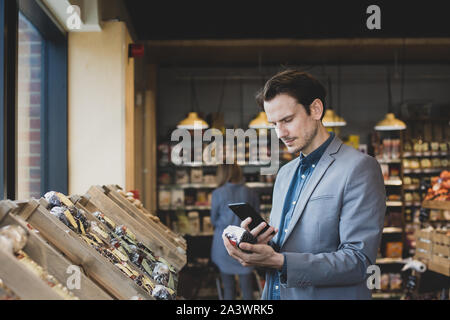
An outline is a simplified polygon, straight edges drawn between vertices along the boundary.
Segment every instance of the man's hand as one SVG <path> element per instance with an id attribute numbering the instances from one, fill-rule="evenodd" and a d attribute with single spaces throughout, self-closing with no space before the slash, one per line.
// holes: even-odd
<path id="1" fill-rule="evenodd" d="M 277 233 L 278 231 L 279 230 L 271 226 L 262 234 L 258 236 L 259 233 L 266 227 L 267 223 L 265 222 L 260 223 L 257 227 L 252 230 L 249 230 L 248 226 L 251 222 L 252 220 L 249 216 L 248 218 L 247 218 L 241 223 L 241 227 L 245 229 L 250 232 L 253 236 L 257 238 L 257 243 L 260 244 L 267 244 Z M 273 234 L 271 233 L 274 232 Z"/>
<path id="2" fill-rule="evenodd" d="M 274 251 L 272 247 L 266 244 L 257 244 L 241 243 L 239 246 L 240 250 L 231 244 L 228 238 L 224 235 L 222 235 L 225 247 L 228 252 L 230 256 L 239 261 L 244 267 L 251 266 L 257 266 L 273 268 L 281 270 L 284 262 L 284 256 L 281 254 Z M 246 253 L 241 250 L 246 250 L 252 253 Z"/>

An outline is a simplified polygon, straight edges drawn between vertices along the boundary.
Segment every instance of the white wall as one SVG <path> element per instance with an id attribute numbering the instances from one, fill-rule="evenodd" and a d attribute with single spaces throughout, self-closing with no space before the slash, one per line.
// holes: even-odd
<path id="1" fill-rule="evenodd" d="M 68 83 L 69 153 L 69 194 L 84 194 L 91 185 L 104 184 L 114 184 L 125 185 L 125 65 L 128 47 L 126 43 L 127 30 L 124 22 L 105 22 L 101 32 L 77 33 L 69 33 L 68 73 L 69 77 Z"/>

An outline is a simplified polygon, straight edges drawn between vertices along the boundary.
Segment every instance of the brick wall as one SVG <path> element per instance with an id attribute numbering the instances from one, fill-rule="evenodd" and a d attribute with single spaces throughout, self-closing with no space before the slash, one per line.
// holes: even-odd
<path id="1" fill-rule="evenodd" d="M 41 81 L 42 71 L 42 58 L 41 54 L 43 45 L 43 40 L 39 33 L 34 26 L 29 23 L 25 17 L 19 14 L 19 37 L 18 60 L 18 148 L 17 161 L 18 173 L 17 186 L 18 188 L 17 199 L 27 199 L 33 197 L 37 198 L 41 196 L 40 184 L 41 178 L 41 131 L 40 133 L 41 121 L 40 117 L 41 109 L 41 93 L 42 85 Z"/>

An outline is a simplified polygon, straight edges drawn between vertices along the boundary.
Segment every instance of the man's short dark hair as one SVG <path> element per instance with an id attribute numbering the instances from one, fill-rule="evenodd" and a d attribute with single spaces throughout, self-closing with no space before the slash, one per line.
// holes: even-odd
<path id="1" fill-rule="evenodd" d="M 265 85 L 256 96 L 256 103 L 264 110 L 264 101 L 270 101 L 278 95 L 281 94 L 286 94 L 297 100 L 297 102 L 303 105 L 308 115 L 310 115 L 310 104 L 316 99 L 321 99 L 323 106 L 323 112 L 321 118 L 322 119 L 325 113 L 326 109 L 325 103 L 326 91 L 325 87 L 318 80 L 308 73 L 296 70 L 290 69 L 278 73 L 268 80 Z"/>

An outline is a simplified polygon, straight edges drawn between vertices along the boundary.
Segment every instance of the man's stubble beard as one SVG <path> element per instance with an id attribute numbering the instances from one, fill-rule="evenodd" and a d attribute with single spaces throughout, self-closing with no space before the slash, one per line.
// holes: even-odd
<path id="1" fill-rule="evenodd" d="M 296 153 L 300 152 L 310 146 L 312 142 L 315 138 L 317 135 L 319 126 L 317 122 L 316 122 L 315 126 L 311 132 L 311 133 L 306 135 L 304 138 L 305 141 L 304 141 L 303 145 L 300 146 L 293 151 L 292 154 L 296 154 Z"/>

